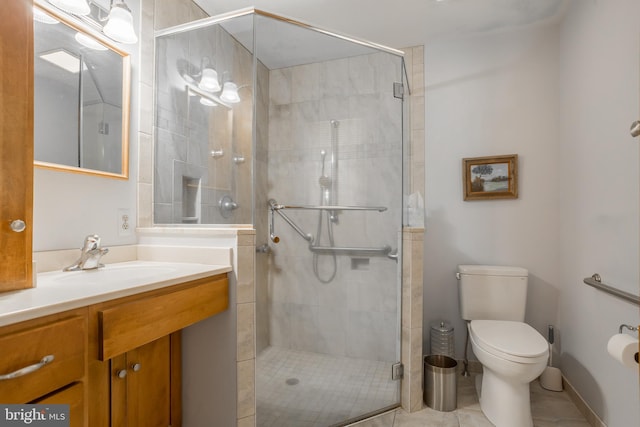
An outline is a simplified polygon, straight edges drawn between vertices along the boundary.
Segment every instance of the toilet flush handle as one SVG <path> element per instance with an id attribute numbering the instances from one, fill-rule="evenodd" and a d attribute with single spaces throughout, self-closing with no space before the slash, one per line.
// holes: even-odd
<path id="1" fill-rule="evenodd" d="M 632 137 L 636 137 L 640 136 L 640 121 L 634 121 L 631 126 L 630 131 Z"/>

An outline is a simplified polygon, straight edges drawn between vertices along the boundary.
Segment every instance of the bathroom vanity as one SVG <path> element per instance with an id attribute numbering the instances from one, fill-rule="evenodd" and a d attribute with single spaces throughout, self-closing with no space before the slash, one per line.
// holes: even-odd
<path id="1" fill-rule="evenodd" d="M 0 403 L 70 403 L 71 426 L 181 426 L 181 329 L 226 310 L 229 303 L 228 266 L 196 264 L 133 262 L 100 271 L 85 271 L 73 273 L 47 273 L 39 275 L 38 287 L 0 295 L 0 394 Z M 152 274 L 155 268 L 163 278 Z M 109 276 L 120 279 L 110 282 Z"/>

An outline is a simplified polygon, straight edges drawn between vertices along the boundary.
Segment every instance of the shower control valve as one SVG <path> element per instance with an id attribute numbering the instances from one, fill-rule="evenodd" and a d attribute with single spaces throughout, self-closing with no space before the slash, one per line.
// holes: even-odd
<path id="1" fill-rule="evenodd" d="M 233 211 L 239 207 L 237 203 L 230 197 L 230 196 L 226 195 L 219 200 L 219 207 L 220 213 L 223 218 L 228 218 L 232 215 Z"/>

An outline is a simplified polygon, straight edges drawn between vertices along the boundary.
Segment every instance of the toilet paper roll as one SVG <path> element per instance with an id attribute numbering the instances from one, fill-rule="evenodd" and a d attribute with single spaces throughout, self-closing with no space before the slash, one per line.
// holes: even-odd
<path id="1" fill-rule="evenodd" d="M 639 343 L 638 339 L 627 334 L 619 334 L 613 335 L 608 342 L 607 348 L 610 355 L 623 365 L 634 370 L 638 368 L 638 347 Z"/>

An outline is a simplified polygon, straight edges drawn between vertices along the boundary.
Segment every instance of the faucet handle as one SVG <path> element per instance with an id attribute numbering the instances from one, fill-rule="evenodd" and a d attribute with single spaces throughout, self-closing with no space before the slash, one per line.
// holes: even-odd
<path id="1" fill-rule="evenodd" d="M 94 234 L 95 235 L 89 235 L 85 237 L 84 245 L 82 249 L 83 252 L 85 252 L 99 248 L 101 239 L 98 235 Z"/>

